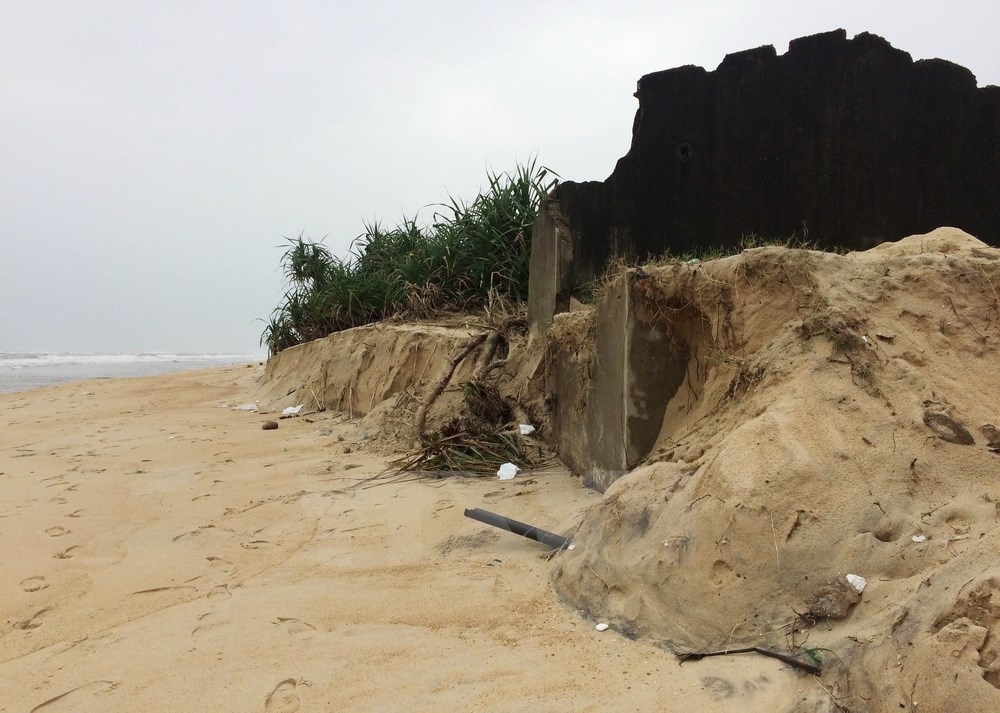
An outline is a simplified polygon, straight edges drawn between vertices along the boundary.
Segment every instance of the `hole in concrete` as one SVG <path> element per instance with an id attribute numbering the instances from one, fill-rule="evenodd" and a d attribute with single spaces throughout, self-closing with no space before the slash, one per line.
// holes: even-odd
<path id="1" fill-rule="evenodd" d="M 687 341 L 678 334 L 658 324 L 645 324 L 637 320 L 630 340 L 628 360 L 633 366 L 627 385 L 629 399 L 633 407 L 628 412 L 628 441 L 626 445 L 627 466 L 632 467 L 648 454 L 656 442 L 663 425 L 663 420 L 669 403 L 684 383 L 691 357 L 691 348 Z"/>
<path id="2" fill-rule="evenodd" d="M 633 443 L 633 453 L 644 457 L 656 443 L 674 443 L 677 432 L 698 409 L 709 366 L 708 356 L 713 344 L 710 324 L 702 312 L 687 305 L 672 305 L 669 310 L 657 309 L 659 315 L 670 314 L 669 321 L 658 319 L 657 327 L 648 329 L 663 336 L 655 345 L 648 342 L 639 342 L 641 349 L 637 351 L 637 340 L 633 335 L 632 352 L 633 363 L 642 363 L 647 365 L 643 372 L 650 396 L 646 402 L 649 406 L 644 425 L 630 424 L 632 434 L 640 436 L 642 440 Z M 693 441 L 686 449 L 675 450 L 674 457 L 689 461 L 696 459 L 703 452 L 702 445 Z"/>

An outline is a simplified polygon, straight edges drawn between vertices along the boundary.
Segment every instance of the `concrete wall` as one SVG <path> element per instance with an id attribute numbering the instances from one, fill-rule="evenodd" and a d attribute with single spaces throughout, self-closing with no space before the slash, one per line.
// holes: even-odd
<path id="1" fill-rule="evenodd" d="M 659 323 L 640 319 L 636 307 L 643 298 L 635 286 L 637 272 L 630 271 L 620 275 L 606 287 L 596 306 L 594 338 L 592 345 L 560 339 L 553 343 L 548 390 L 554 397 L 553 420 L 553 440 L 563 461 L 571 468 L 582 475 L 586 484 L 602 491 L 648 455 L 660 432 L 667 405 L 684 381 L 689 359 L 689 346 Z"/>

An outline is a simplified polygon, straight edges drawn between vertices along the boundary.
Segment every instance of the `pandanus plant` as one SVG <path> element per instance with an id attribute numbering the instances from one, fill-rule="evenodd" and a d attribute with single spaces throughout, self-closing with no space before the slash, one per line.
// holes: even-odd
<path id="1" fill-rule="evenodd" d="M 313 241 L 304 235 L 289 239 L 282 260 L 288 289 L 264 328 L 261 341 L 273 355 L 285 348 L 406 311 L 424 315 L 438 311 L 476 309 L 499 295 L 517 303 L 527 298 L 530 231 L 542 200 L 556 187 L 559 176 L 532 160 L 509 173 L 489 173 L 487 186 L 468 204 L 450 196 L 447 203 L 437 205 L 432 225 L 424 229 L 407 217 L 389 231 L 376 222 L 365 224 L 365 233 L 355 240 L 345 260 L 337 257 L 320 241 Z"/>

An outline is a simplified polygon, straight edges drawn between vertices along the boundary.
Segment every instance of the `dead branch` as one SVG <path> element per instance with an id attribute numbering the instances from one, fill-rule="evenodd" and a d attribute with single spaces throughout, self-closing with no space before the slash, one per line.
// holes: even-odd
<path id="1" fill-rule="evenodd" d="M 493 330 L 486 336 L 484 347 L 477 359 L 474 368 L 472 378 L 473 381 L 480 381 L 485 375 L 492 362 L 500 343 L 501 335 L 499 331 Z"/>
<path id="2" fill-rule="evenodd" d="M 486 340 L 489 335 L 484 333 L 473 338 L 464 346 L 456 350 L 451 357 L 447 368 L 436 381 L 420 406 L 416 414 L 416 436 L 423 441 L 427 416 L 430 408 L 444 390 L 451 379 L 458 365 L 475 349 Z"/>

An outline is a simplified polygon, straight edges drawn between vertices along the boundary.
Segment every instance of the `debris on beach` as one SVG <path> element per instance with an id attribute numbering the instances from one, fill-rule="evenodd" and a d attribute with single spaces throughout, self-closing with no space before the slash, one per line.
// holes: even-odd
<path id="1" fill-rule="evenodd" d="M 564 537 L 495 513 L 478 508 L 464 510 L 464 516 L 541 543 L 558 550 L 565 548 L 569 543 L 569 538 Z"/>
<path id="2" fill-rule="evenodd" d="M 819 677 L 822 673 L 821 667 L 813 663 L 806 662 L 792 655 L 761 647 L 734 647 L 722 650 L 702 652 L 679 652 L 675 654 L 681 663 L 689 661 L 697 661 L 709 657 L 749 653 L 756 653 L 779 660 L 799 670 Z"/>
<path id="3" fill-rule="evenodd" d="M 851 574 L 847 574 L 846 579 L 851 586 L 856 590 L 858 594 L 862 594 L 867 586 L 867 582 L 865 578 L 859 575 Z"/>
<path id="4" fill-rule="evenodd" d="M 500 466 L 497 472 L 497 476 L 499 480 L 509 480 L 514 478 L 519 470 L 519 469 L 514 463 L 507 462 Z"/>
<path id="5" fill-rule="evenodd" d="M 272 420 L 269 420 L 262 423 L 262 430 L 273 430 L 278 429 L 279 426 L 277 422 Z"/>

